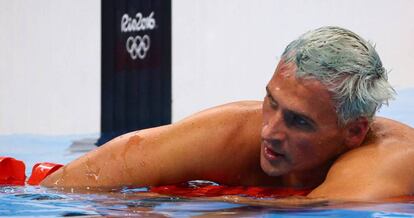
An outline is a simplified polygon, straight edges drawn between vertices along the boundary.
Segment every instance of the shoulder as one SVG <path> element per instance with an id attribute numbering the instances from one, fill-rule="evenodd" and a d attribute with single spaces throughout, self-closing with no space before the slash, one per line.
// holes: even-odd
<path id="1" fill-rule="evenodd" d="M 178 122 L 171 125 L 170 129 L 176 132 L 181 131 L 185 132 L 192 131 L 195 129 L 199 129 L 200 134 L 208 135 L 214 133 L 219 133 L 220 137 L 227 142 L 236 145 L 247 142 L 255 142 L 259 139 L 262 120 L 261 106 L 262 102 L 258 101 L 239 101 L 222 105 L 207 109 L 192 115 Z"/>
<path id="2" fill-rule="evenodd" d="M 381 132 L 386 131 L 392 133 L 396 133 L 399 131 L 409 132 L 413 132 L 414 130 L 411 126 L 408 125 L 398 121 L 382 117 L 375 117 L 371 125 L 371 128 L 373 132 Z"/>
<path id="3" fill-rule="evenodd" d="M 262 101 L 238 101 L 234 102 L 225 104 L 217 106 L 201 111 L 190 116 L 186 118 L 179 122 L 180 123 L 196 120 L 203 120 L 206 122 L 216 122 L 218 121 L 225 122 L 239 123 L 237 122 L 243 123 L 252 119 L 256 120 L 261 119 L 262 115 L 261 116 L 261 111 Z"/>
<path id="4" fill-rule="evenodd" d="M 240 113 L 244 112 L 247 113 L 256 112 L 260 112 L 262 105 L 262 101 L 236 101 L 238 102 L 233 102 L 213 107 L 202 111 L 196 114 L 210 112 L 216 112 L 214 113 L 221 112 L 225 113 L 232 112 L 236 112 Z"/>
<path id="5" fill-rule="evenodd" d="M 414 129 L 402 123 L 392 120 L 378 117 L 373 121 L 370 132 L 363 145 L 358 148 L 349 151 L 340 156 L 334 163 L 329 171 L 325 181 L 311 193 L 311 196 L 317 197 L 322 196 L 341 199 L 368 200 L 406 195 L 410 194 L 414 192 L 414 170 L 411 169 L 414 164 Z"/>

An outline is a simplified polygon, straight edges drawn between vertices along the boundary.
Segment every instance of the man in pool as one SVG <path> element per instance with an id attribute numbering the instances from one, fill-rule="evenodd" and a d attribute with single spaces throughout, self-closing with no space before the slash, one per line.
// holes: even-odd
<path id="1" fill-rule="evenodd" d="M 174 124 L 133 132 L 119 137 L 67 165 L 45 179 L 41 185 L 63 187 L 108 187 L 158 185 L 170 184 L 198 179 L 215 181 L 222 184 L 308 188 L 312 190 L 307 197 L 350 200 L 372 200 L 412 194 L 414 190 L 414 129 L 399 122 L 374 116 L 377 110 L 393 97 L 394 91 L 387 81 L 387 74 L 373 46 L 353 32 L 337 27 L 324 27 L 306 33 L 287 46 L 273 76 L 267 85 L 264 101 L 250 101 L 231 103 L 203 111 Z"/>

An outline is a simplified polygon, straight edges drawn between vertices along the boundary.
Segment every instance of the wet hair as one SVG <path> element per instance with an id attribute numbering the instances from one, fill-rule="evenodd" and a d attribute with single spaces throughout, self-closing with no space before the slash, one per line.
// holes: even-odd
<path id="1" fill-rule="evenodd" d="M 339 124 L 344 125 L 360 117 L 366 117 L 371 122 L 375 113 L 394 96 L 395 92 L 387 80 L 387 72 L 382 65 L 382 63 L 373 45 L 356 34 L 344 28 L 327 26 L 307 32 L 294 41 L 289 44 L 282 55 L 282 59 L 287 63 L 294 62 L 297 68 L 296 77 L 303 78 L 317 79 L 331 92 L 333 100 L 335 104 Z"/>

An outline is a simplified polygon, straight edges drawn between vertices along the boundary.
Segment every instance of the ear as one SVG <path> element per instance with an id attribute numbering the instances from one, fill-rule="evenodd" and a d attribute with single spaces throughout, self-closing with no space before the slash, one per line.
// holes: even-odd
<path id="1" fill-rule="evenodd" d="M 352 121 L 346 125 L 345 130 L 345 145 L 350 149 L 352 149 L 360 146 L 363 142 L 368 132 L 369 128 L 369 123 L 367 118 L 365 117 L 360 117 L 353 121 Z"/>

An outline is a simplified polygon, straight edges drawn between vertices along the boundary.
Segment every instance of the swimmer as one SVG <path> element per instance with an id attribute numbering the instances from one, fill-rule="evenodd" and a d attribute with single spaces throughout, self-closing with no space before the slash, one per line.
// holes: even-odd
<path id="1" fill-rule="evenodd" d="M 265 87 L 266 95 L 263 101 L 248 101 L 231 103 L 202 111 L 174 124 L 132 132 L 118 137 L 68 164 L 45 179 L 41 184 L 50 187 L 64 187 L 115 188 L 125 186 L 139 186 L 172 184 L 197 179 L 214 181 L 225 185 L 268 186 L 312 189 L 307 197 L 343 200 L 375 200 L 412 194 L 414 190 L 414 128 L 396 121 L 375 116 L 376 111 L 394 97 L 394 91 L 387 81 L 387 74 L 376 51 L 372 45 L 351 31 L 337 27 L 323 27 L 304 34 L 287 46 L 273 76 Z"/>

